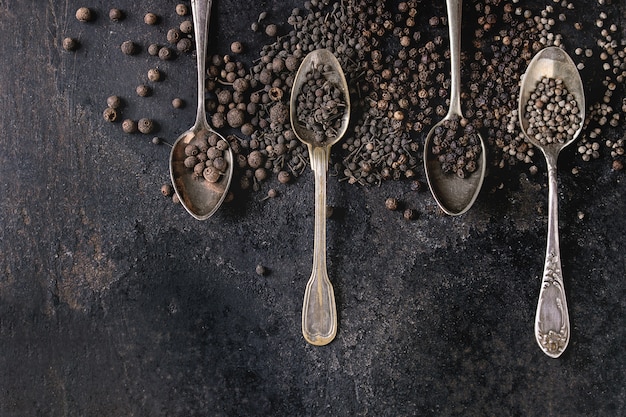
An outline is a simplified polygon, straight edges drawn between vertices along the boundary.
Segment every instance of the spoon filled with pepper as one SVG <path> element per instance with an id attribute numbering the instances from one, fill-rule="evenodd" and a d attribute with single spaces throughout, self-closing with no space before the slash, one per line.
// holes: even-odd
<path id="1" fill-rule="evenodd" d="M 312 168 L 315 178 L 315 219 L 313 261 L 313 269 L 305 291 L 302 315 L 302 332 L 306 341 L 314 345 L 326 345 L 334 339 L 337 331 L 337 315 L 333 287 L 328 277 L 326 263 L 326 180 L 331 146 L 342 138 L 348 127 L 350 115 L 350 100 L 347 82 L 340 64 L 331 51 L 320 49 L 309 53 L 301 63 L 294 80 L 290 100 L 290 117 L 292 128 L 297 137 L 307 146 Z"/>
<path id="2" fill-rule="evenodd" d="M 197 59 L 197 75 L 198 97 L 197 111 L 195 124 L 188 130 L 180 135 L 173 146 L 170 155 L 170 174 L 174 189 L 183 207 L 195 218 L 199 220 L 206 220 L 215 213 L 224 200 L 228 192 L 233 173 L 233 154 L 227 140 L 211 128 L 207 121 L 205 107 L 205 63 L 209 18 L 212 4 L 212 0 L 192 0 L 191 3 L 195 36 Z"/>
<path id="3" fill-rule="evenodd" d="M 439 207 L 446 213 L 450 215 L 459 215 L 465 213 L 474 203 L 480 191 L 485 176 L 486 166 L 486 152 L 484 142 L 478 130 L 468 120 L 463 117 L 460 104 L 460 63 L 462 0 L 447 0 L 447 8 L 449 27 L 451 67 L 451 86 L 450 105 L 447 115 L 431 129 L 427 136 L 424 147 L 424 166 L 429 187 Z"/>
<path id="4" fill-rule="evenodd" d="M 548 231 L 545 263 L 535 320 L 535 337 L 541 349 L 550 357 L 557 358 L 563 353 L 569 342 L 570 326 L 562 273 L 558 229 L 558 205 L 557 162 L 560 151 L 573 142 L 582 130 L 584 121 L 585 101 L 583 85 L 578 70 L 569 55 L 558 47 L 548 47 L 538 52 L 529 64 L 521 83 L 519 98 L 518 115 L 522 131 L 528 140 L 542 151 L 546 159 L 548 175 Z"/>

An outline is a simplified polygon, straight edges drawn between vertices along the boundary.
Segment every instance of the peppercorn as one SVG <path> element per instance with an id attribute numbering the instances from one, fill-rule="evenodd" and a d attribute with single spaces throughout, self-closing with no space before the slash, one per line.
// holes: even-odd
<path id="1" fill-rule="evenodd" d="M 142 97 L 146 97 L 150 95 L 151 93 L 151 88 L 148 86 L 143 84 L 136 87 L 136 92 L 138 96 Z"/>
<path id="2" fill-rule="evenodd" d="M 183 38 L 178 41 L 176 45 L 176 49 L 181 52 L 186 53 L 192 50 L 193 48 L 193 42 L 188 38 Z"/>
<path id="3" fill-rule="evenodd" d="M 409 220 L 414 220 L 416 216 L 415 210 L 411 209 L 412 208 L 408 208 L 404 210 L 403 214 L 403 218 L 406 220 L 411 221 Z"/>
<path id="4" fill-rule="evenodd" d="M 397 210 L 399 205 L 399 203 L 397 199 L 392 197 L 388 197 L 385 202 L 385 206 L 388 210 L 393 211 Z"/>
<path id="5" fill-rule="evenodd" d="M 289 172 L 282 170 L 278 172 L 278 181 L 282 184 L 286 184 L 290 182 L 291 180 L 291 175 Z"/>
<path id="6" fill-rule="evenodd" d="M 154 25 L 158 23 L 158 16 L 155 14 L 150 12 L 150 13 L 145 14 L 144 19 L 144 23 L 148 24 L 149 25 Z"/>
<path id="7" fill-rule="evenodd" d="M 121 44 L 121 50 L 124 54 L 128 55 L 132 55 L 136 53 L 137 51 L 136 45 L 132 41 L 129 40 L 125 41 Z"/>
<path id="8" fill-rule="evenodd" d="M 178 16 L 184 16 L 188 14 L 188 7 L 184 4 L 177 4 L 175 9 Z"/>
<path id="9" fill-rule="evenodd" d="M 121 105 L 121 101 L 120 97 L 116 95 L 111 95 L 113 96 L 109 96 L 106 101 L 107 102 L 107 106 L 113 109 L 116 109 L 120 107 Z"/>
<path id="10" fill-rule="evenodd" d="M 266 274 L 266 269 L 263 265 L 259 264 L 255 266 L 255 271 L 257 275 L 262 276 Z"/>
<path id="11" fill-rule="evenodd" d="M 153 44 L 150 44 L 147 49 L 148 54 L 152 56 L 157 56 L 159 52 L 160 46 L 157 44 Z"/>
<path id="12" fill-rule="evenodd" d="M 248 155 L 247 160 L 249 166 L 254 169 L 258 168 L 264 164 L 265 160 L 264 156 L 263 155 L 260 151 L 256 150 L 254 151 L 253 151 Z"/>
<path id="13" fill-rule="evenodd" d="M 274 24 L 270 24 L 266 26 L 265 31 L 265 32 L 267 36 L 273 37 L 277 35 L 278 29 L 277 25 Z"/>
<path id="14" fill-rule="evenodd" d="M 173 58 L 173 53 L 171 49 L 167 47 L 161 47 L 158 52 L 158 55 L 161 60 L 169 60 Z"/>
<path id="15" fill-rule="evenodd" d="M 182 99 L 178 98 L 175 98 L 172 100 L 172 104 L 173 108 L 178 109 L 184 107 L 184 102 Z"/>
<path id="16" fill-rule="evenodd" d="M 173 192 L 173 188 L 172 185 L 168 184 L 163 184 L 161 187 L 161 191 L 162 195 L 167 197 L 171 196 Z"/>
<path id="17" fill-rule="evenodd" d="M 180 23 L 179 27 L 180 31 L 184 34 L 191 34 L 195 31 L 194 30 L 193 24 L 191 20 L 185 20 Z"/>
<path id="18" fill-rule="evenodd" d="M 140 118 L 138 122 L 138 129 L 141 133 L 146 134 L 148 134 L 152 132 L 154 128 L 154 123 L 151 119 L 147 118 Z"/>
<path id="19" fill-rule="evenodd" d="M 211 183 L 214 183 L 218 181 L 222 174 L 220 171 L 215 168 L 211 166 L 212 167 L 208 167 L 203 171 L 203 175 L 204 179 Z"/>
<path id="20" fill-rule="evenodd" d="M 156 68 L 151 68 L 153 69 L 149 69 L 147 74 L 148 80 L 152 82 L 156 82 L 160 80 L 161 76 L 160 70 Z"/>
<path id="21" fill-rule="evenodd" d="M 109 12 L 109 19 L 116 22 L 121 20 L 124 18 L 124 14 L 123 13 L 120 9 L 115 8 L 111 8 Z"/>
<path id="22" fill-rule="evenodd" d="M 92 20 L 93 18 L 93 14 L 89 8 L 85 7 L 80 7 L 76 12 L 76 19 L 82 22 L 87 22 Z"/>
<path id="23" fill-rule="evenodd" d="M 233 53 L 238 54 L 242 53 L 243 51 L 243 46 L 241 42 L 237 41 L 233 42 L 232 41 L 230 48 Z"/>
<path id="24" fill-rule="evenodd" d="M 79 44 L 78 45 L 78 41 L 73 38 L 69 37 L 67 37 L 63 39 L 62 44 L 63 49 L 67 51 L 73 51 L 77 49 Z"/>
<path id="25" fill-rule="evenodd" d="M 171 28 L 167 33 L 166 37 L 168 42 L 171 44 L 176 44 L 182 37 L 182 32 L 177 28 Z"/>
<path id="26" fill-rule="evenodd" d="M 122 123 L 122 130 L 126 133 L 135 133 L 137 130 L 137 124 L 134 120 L 130 119 L 125 119 Z"/>
<path id="27" fill-rule="evenodd" d="M 107 121 L 110 122 L 114 122 L 117 118 L 117 113 L 115 109 L 110 107 L 108 107 L 104 110 L 103 114 L 103 118 Z"/>

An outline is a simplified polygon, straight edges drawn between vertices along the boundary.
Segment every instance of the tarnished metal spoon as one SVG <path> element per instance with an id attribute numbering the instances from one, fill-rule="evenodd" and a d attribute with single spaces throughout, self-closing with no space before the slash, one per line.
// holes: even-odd
<path id="1" fill-rule="evenodd" d="M 451 59 L 451 86 L 450 105 L 447 115 L 431 129 L 426 139 L 424 147 L 424 166 L 428 184 L 434 198 L 441 209 L 449 215 L 459 215 L 465 213 L 474 203 L 480 191 L 485 176 L 486 166 L 486 151 L 484 141 L 480 133 L 476 131 L 481 143 L 481 154 L 476 162 L 476 170 L 465 178 L 461 178 L 454 174 L 443 172 L 438 158 L 433 152 L 433 139 L 436 129 L 446 121 L 454 117 L 463 118 L 460 103 L 460 63 L 462 0 L 448 0 L 446 4 L 448 17 Z"/>
<path id="2" fill-rule="evenodd" d="M 183 207 L 195 218 L 199 220 L 206 220 L 217 211 L 227 195 L 233 173 L 233 154 L 229 146 L 224 153 L 224 158 L 227 164 L 227 169 L 217 182 L 210 182 L 205 180 L 194 178 L 194 173 L 183 164 L 186 157 L 185 147 L 194 141 L 199 132 L 203 130 L 218 134 L 223 140 L 224 138 L 212 129 L 207 121 L 205 109 L 205 62 L 209 20 L 212 0 L 192 0 L 191 3 L 195 36 L 197 59 L 197 79 L 198 95 L 197 112 L 195 124 L 187 131 L 181 134 L 173 145 L 170 155 L 170 174 L 174 189 Z"/>
<path id="3" fill-rule="evenodd" d="M 292 128 L 298 138 L 307 145 L 312 168 L 315 176 L 315 219 L 313 261 L 312 273 L 306 287 L 303 304 L 302 317 L 302 332 L 306 341 L 314 345 L 326 345 L 334 339 L 337 331 L 337 314 L 333 287 L 328 277 L 326 263 L 326 180 L 331 146 L 342 138 L 348 127 L 350 115 L 350 101 L 348 87 L 341 65 L 330 51 L 322 49 L 310 52 L 303 60 L 294 79 L 290 100 L 290 117 Z M 298 96 L 307 80 L 307 74 L 317 65 L 326 65 L 331 68 L 323 73 L 327 83 L 331 83 L 340 89 L 343 94 L 342 100 L 345 107 L 341 120 L 341 124 L 339 129 L 322 142 L 316 140 L 315 133 L 300 122 L 297 103 Z"/>
<path id="4" fill-rule="evenodd" d="M 574 63 L 567 53 L 556 47 L 548 47 L 538 52 L 531 61 L 522 79 L 519 97 L 518 111 L 521 128 L 528 140 L 542 151 L 546 159 L 548 175 L 548 230 L 546 256 L 542 282 L 535 319 L 535 337 L 541 349 L 550 357 L 557 358 L 564 352 L 568 344 L 570 335 L 570 326 L 562 273 L 558 229 L 558 201 L 557 162 L 560 151 L 574 141 L 581 131 L 584 123 L 585 101 L 583 85 L 578 71 Z M 542 77 L 561 79 L 569 92 L 573 95 L 578 108 L 581 121 L 576 131 L 566 143 L 555 142 L 544 145 L 532 135 L 527 134 L 530 123 L 525 116 L 526 104 Z"/>

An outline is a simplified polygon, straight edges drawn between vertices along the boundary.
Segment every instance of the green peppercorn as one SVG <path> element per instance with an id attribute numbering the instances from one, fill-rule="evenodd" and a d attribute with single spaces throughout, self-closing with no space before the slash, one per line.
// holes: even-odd
<path id="1" fill-rule="evenodd" d="M 93 14 L 89 8 L 85 7 L 80 7 L 76 12 L 76 19 L 82 22 L 87 22 L 92 20 L 93 18 Z"/>

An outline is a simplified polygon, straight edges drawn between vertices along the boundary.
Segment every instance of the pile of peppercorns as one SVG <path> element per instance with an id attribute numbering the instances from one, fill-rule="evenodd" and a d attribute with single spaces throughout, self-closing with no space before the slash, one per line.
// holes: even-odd
<path id="1" fill-rule="evenodd" d="M 446 119 L 439 125 L 435 127 L 432 140 L 433 143 L 432 150 L 433 155 L 437 156 L 439 162 L 444 173 L 455 173 L 459 178 L 464 178 L 474 172 L 477 167 L 477 160 L 482 152 L 480 139 L 474 126 L 467 119 L 455 115 Z"/>

